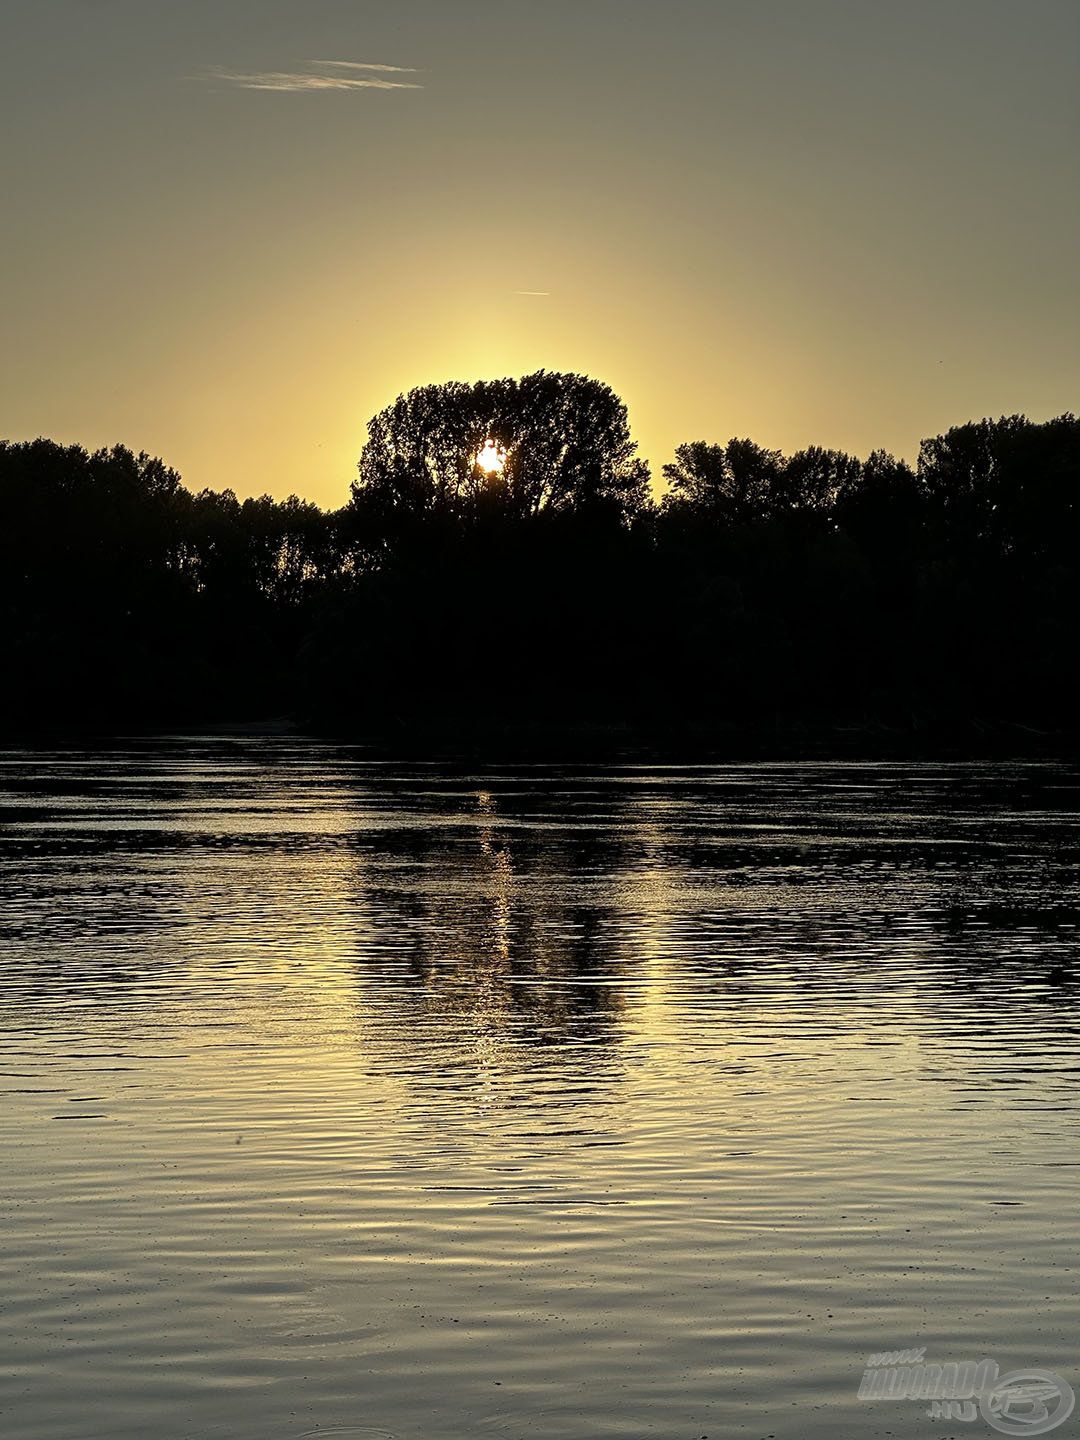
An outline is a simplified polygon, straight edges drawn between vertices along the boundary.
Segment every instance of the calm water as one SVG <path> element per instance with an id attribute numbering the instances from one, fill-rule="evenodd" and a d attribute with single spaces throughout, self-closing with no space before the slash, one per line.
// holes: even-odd
<path id="1" fill-rule="evenodd" d="M 881 765 L 476 770 L 370 762 L 363 752 L 282 740 L 180 740 L 100 752 L 2 753 L 0 849 L 0 1434 L 7 1440 L 421 1440 L 553 1440 L 885 1437 L 994 1433 L 927 1419 L 925 1402 L 862 1403 L 855 1398 L 867 1352 L 926 1345 L 929 1358 L 1052 1368 L 1079 1388 L 1080 1121 L 1079 775 L 1056 765 Z"/>

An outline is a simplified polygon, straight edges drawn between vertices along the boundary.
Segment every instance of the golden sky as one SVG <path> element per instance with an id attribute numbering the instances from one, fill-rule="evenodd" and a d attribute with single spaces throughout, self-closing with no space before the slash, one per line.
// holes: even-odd
<path id="1" fill-rule="evenodd" d="M 657 470 L 681 441 L 745 435 L 785 450 L 812 443 L 913 454 L 920 437 L 972 417 L 1022 410 L 1037 418 L 1077 407 L 1080 390 L 1080 292 L 1076 272 L 1080 185 L 1080 6 L 1072 0 L 561 0 L 49 0 L 0 0 L 0 181 L 3 185 L 5 262 L 0 273 L 0 437 L 127 444 L 163 455 L 191 485 L 343 502 L 370 415 L 413 384 L 559 368 L 603 378 L 626 399 L 642 450 Z"/>

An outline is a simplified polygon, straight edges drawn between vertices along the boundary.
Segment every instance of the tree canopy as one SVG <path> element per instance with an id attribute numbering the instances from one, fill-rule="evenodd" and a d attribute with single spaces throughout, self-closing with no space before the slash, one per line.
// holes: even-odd
<path id="1" fill-rule="evenodd" d="M 649 505 L 649 473 L 631 437 L 625 405 L 606 384 L 583 376 L 541 371 L 523 378 L 433 385 L 413 389 L 371 419 L 352 494 L 354 510 L 371 528 L 389 531 L 433 514 L 463 522 L 491 512 L 522 518 L 549 512 L 571 512 L 602 507 L 627 524 Z M 506 457 L 496 469 L 485 471 L 478 458 L 489 441 Z"/>
<path id="2" fill-rule="evenodd" d="M 1070 413 L 1039 424 L 1017 415 L 966 423 L 923 441 L 915 467 L 878 449 L 864 459 L 814 445 L 788 456 L 745 439 L 685 443 L 664 470 L 668 492 L 654 503 L 622 403 L 607 386 L 581 376 L 540 373 L 522 379 L 421 387 L 373 417 L 349 503 L 330 513 L 302 500 L 190 490 L 164 461 L 119 446 L 93 452 L 44 440 L 0 444 L 0 664 L 6 683 L 4 726 L 134 724 L 282 711 L 347 728 L 435 714 L 751 723 L 765 716 L 1009 716 L 1028 726 L 1080 726 L 1072 691 L 1080 617 L 1080 422 Z"/>

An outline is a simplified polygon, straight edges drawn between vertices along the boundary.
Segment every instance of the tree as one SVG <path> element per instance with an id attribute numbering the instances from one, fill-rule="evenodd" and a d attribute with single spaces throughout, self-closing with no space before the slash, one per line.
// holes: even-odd
<path id="1" fill-rule="evenodd" d="M 1039 425 L 1020 415 L 978 421 L 952 428 L 943 435 L 922 441 L 917 469 L 931 515 L 945 541 L 968 549 L 975 547 L 1003 554 L 1069 552 L 1074 548 L 1080 526 L 1080 421 L 1069 413 Z"/>
<path id="2" fill-rule="evenodd" d="M 522 520 L 542 514 L 603 510 L 625 523 L 649 507 L 649 473 L 631 438 L 625 405 L 606 384 L 583 376 L 541 371 L 523 378 L 425 386 L 403 395 L 371 420 L 352 495 L 353 514 L 368 539 L 387 544 L 417 522 L 437 518 L 462 524 L 488 513 Z M 500 465 L 485 471 L 477 458 L 490 440 L 500 454 Z"/>
<path id="3" fill-rule="evenodd" d="M 860 483 L 864 467 L 858 459 L 841 451 L 812 446 L 793 454 L 783 462 L 774 494 L 773 512 L 791 511 L 816 514 L 831 517 L 841 497 Z"/>
<path id="4" fill-rule="evenodd" d="M 840 489 L 835 501 L 835 513 L 840 526 L 876 551 L 883 548 L 891 550 L 910 545 L 923 523 L 925 511 L 925 493 L 915 473 L 907 463 L 880 449 L 875 450 Z"/>
<path id="5" fill-rule="evenodd" d="M 726 446 L 696 442 L 678 447 L 675 462 L 663 468 L 672 489 L 664 502 L 667 512 L 732 524 L 742 524 L 799 514 L 831 518 L 840 497 L 858 485 L 862 472 L 862 462 L 846 453 L 812 446 L 786 458 L 779 451 L 766 449 L 744 439 L 731 439 Z"/>
<path id="6" fill-rule="evenodd" d="M 783 468 L 783 458 L 779 451 L 765 449 L 746 439 L 732 438 L 726 446 L 696 442 L 680 446 L 676 451 L 675 462 L 664 466 L 663 472 L 671 487 L 663 507 L 669 514 L 700 517 L 728 524 L 740 524 L 767 517 L 772 513 Z"/>

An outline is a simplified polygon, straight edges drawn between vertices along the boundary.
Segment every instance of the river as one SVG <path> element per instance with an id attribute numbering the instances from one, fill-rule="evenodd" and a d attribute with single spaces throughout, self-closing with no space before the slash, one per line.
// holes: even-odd
<path id="1" fill-rule="evenodd" d="M 1080 1121 L 1080 773 L 1064 764 L 765 764 L 691 767 L 417 764 L 315 740 L 194 736 L 76 749 L 0 752 L 0 1431 L 7 1440 L 635 1440 L 857 1440 L 993 1433 L 986 1424 L 930 1420 L 925 1402 L 857 1398 L 871 1353 L 925 1348 L 927 1361 L 996 1360 L 1001 1370 L 1050 1369 L 1079 1389 Z"/>

